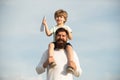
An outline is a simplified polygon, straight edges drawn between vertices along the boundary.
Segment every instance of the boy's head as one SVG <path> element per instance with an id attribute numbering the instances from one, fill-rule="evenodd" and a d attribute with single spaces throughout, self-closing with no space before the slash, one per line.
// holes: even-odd
<path id="1" fill-rule="evenodd" d="M 56 11 L 54 15 L 54 18 L 63 16 L 65 20 L 64 23 L 67 21 L 68 13 L 65 11 L 61 9 L 60 9 Z"/>

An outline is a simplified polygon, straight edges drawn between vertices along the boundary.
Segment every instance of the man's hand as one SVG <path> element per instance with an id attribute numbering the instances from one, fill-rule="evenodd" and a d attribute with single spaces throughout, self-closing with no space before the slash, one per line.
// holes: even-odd
<path id="1" fill-rule="evenodd" d="M 49 65 L 48 58 L 45 63 L 44 61 L 43 67 L 45 68 Z"/>

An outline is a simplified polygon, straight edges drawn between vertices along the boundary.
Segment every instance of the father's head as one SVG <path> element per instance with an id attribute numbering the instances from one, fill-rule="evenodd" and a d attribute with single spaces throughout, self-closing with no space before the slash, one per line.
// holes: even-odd
<path id="1" fill-rule="evenodd" d="M 67 30 L 63 28 L 60 28 L 56 30 L 55 37 L 55 44 L 56 48 L 60 49 L 64 49 L 66 45 L 68 38 L 68 31 Z"/>

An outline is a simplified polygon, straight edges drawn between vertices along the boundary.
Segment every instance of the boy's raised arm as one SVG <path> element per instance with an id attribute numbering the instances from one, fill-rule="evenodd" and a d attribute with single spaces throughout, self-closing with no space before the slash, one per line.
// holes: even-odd
<path id="1" fill-rule="evenodd" d="M 51 36 L 52 34 L 49 29 L 47 23 L 45 16 L 42 21 L 43 26 L 44 24 L 46 34 L 47 36 Z"/>

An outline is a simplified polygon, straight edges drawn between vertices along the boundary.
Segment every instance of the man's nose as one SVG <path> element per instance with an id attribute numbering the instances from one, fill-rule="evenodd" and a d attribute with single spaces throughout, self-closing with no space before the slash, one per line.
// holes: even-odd
<path id="1" fill-rule="evenodd" d="M 60 36 L 60 40 L 61 39 L 64 37 Z"/>

